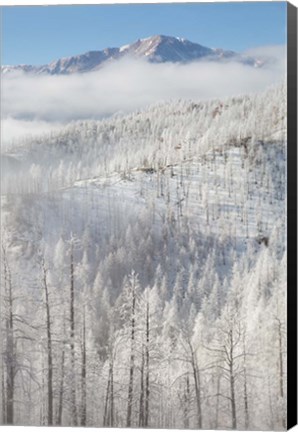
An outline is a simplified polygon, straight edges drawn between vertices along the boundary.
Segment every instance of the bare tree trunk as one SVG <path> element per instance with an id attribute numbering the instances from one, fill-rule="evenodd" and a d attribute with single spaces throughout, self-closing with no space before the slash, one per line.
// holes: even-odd
<path id="1" fill-rule="evenodd" d="M 244 376 L 244 390 L 243 388 L 244 394 L 244 402 L 245 420 L 245 428 L 246 430 L 249 429 L 249 414 L 248 399 L 247 384 L 247 380 L 246 361 L 246 353 L 245 342 L 244 345 L 244 368 L 243 372 Z"/>
<path id="2" fill-rule="evenodd" d="M 105 402 L 104 415 L 103 422 L 103 426 L 109 426 L 113 427 L 114 425 L 114 393 L 113 372 L 113 359 L 112 357 L 110 358 L 109 369 L 108 382 L 107 386 Z"/>
<path id="3" fill-rule="evenodd" d="M 150 358 L 149 355 L 150 331 L 149 309 L 149 300 L 147 300 L 146 309 L 146 380 L 145 401 L 145 411 L 144 426 L 148 428 L 149 420 L 149 407 L 150 387 L 150 383 L 149 378 L 150 380 L 149 361 Z"/>
<path id="4" fill-rule="evenodd" d="M 184 413 L 184 429 L 189 429 L 189 419 L 190 401 L 190 389 L 189 380 L 189 376 L 187 373 L 186 380 L 186 389 L 184 393 L 184 405 L 183 409 Z"/>
<path id="5" fill-rule="evenodd" d="M 77 417 L 76 398 L 76 394 L 75 371 L 75 319 L 74 302 L 75 298 L 74 293 L 74 273 L 73 250 L 73 246 L 71 243 L 70 267 L 70 340 L 71 362 L 71 373 L 72 377 L 71 384 L 71 405 L 72 421 L 74 426 L 77 426 Z"/>
<path id="6" fill-rule="evenodd" d="M 1 382 L 2 400 L 2 423 L 3 425 L 6 424 L 6 394 L 5 383 L 4 368 L 3 359 L 2 359 L 1 378 Z"/>
<path id="7" fill-rule="evenodd" d="M 133 389 L 134 377 L 135 345 L 135 311 L 136 299 L 135 286 L 135 282 L 133 279 L 132 286 L 132 303 L 131 326 L 131 343 L 130 366 L 129 376 L 128 395 L 127 417 L 126 426 L 131 427 L 132 408 L 133 398 Z"/>
<path id="8" fill-rule="evenodd" d="M 230 351 L 229 356 L 230 360 L 229 364 L 230 386 L 230 397 L 231 405 L 232 425 L 232 429 L 237 429 L 236 407 L 235 392 L 235 387 L 234 366 L 234 359 L 233 354 L 234 356 L 233 350 L 234 344 L 233 337 L 233 333 L 231 329 L 229 333 L 230 341 Z"/>
<path id="9" fill-rule="evenodd" d="M 198 418 L 197 421 L 197 425 L 198 429 L 202 429 L 202 416 L 201 399 L 200 380 L 200 376 L 195 356 L 191 343 L 189 342 L 190 347 L 191 351 L 191 362 L 193 371 L 193 375 L 195 384 L 195 392 L 196 396 L 197 414 Z"/>
<path id="10" fill-rule="evenodd" d="M 247 430 L 249 427 L 249 416 L 248 401 L 247 386 L 247 382 L 246 371 L 244 371 L 244 400 L 245 418 L 245 429 Z"/>
<path id="11" fill-rule="evenodd" d="M 107 387 L 106 391 L 105 404 L 104 410 L 103 425 L 104 427 L 109 426 L 108 415 L 108 406 L 109 402 L 110 386 L 110 374 L 109 372 Z"/>
<path id="12" fill-rule="evenodd" d="M 219 403 L 220 385 L 220 376 L 218 371 L 217 370 L 218 375 L 217 380 L 217 384 L 216 401 L 216 406 L 215 423 L 215 428 L 218 429 L 219 423 Z"/>
<path id="13" fill-rule="evenodd" d="M 142 360 L 141 367 L 140 386 L 140 393 L 139 412 L 139 427 L 143 427 L 144 425 L 144 368 L 145 364 L 144 357 L 144 348 L 142 348 Z"/>
<path id="14" fill-rule="evenodd" d="M 235 395 L 234 382 L 233 370 L 231 367 L 230 372 L 230 383 L 231 401 L 232 420 L 232 429 L 237 429 L 236 409 Z"/>
<path id="15" fill-rule="evenodd" d="M 87 418 L 86 413 L 86 382 L 86 331 L 85 314 L 85 310 L 84 308 L 83 317 L 83 333 L 82 354 L 82 364 L 81 377 L 82 397 L 82 403 L 81 422 L 81 426 L 86 426 L 86 422 Z"/>
<path id="16" fill-rule="evenodd" d="M 46 424 L 46 413 L 45 415 L 46 409 L 45 394 L 45 378 L 43 373 L 42 375 L 41 392 L 40 411 L 40 424 L 43 426 L 47 425 Z M 42 350 L 41 357 L 41 369 L 43 370 L 45 369 L 44 358 L 44 353 Z"/>
<path id="17" fill-rule="evenodd" d="M 12 425 L 14 420 L 14 382 L 16 370 L 15 369 L 15 358 L 14 335 L 13 304 L 13 300 L 12 285 L 10 268 L 9 268 L 7 260 L 6 251 L 2 244 L 2 251 L 4 266 L 4 270 L 5 292 L 7 298 L 8 306 L 8 315 L 6 319 L 6 365 L 7 370 L 6 377 L 6 422 L 8 425 Z"/>
<path id="18" fill-rule="evenodd" d="M 198 425 L 199 429 L 202 429 L 202 417 L 201 398 L 201 394 L 200 377 L 200 373 L 198 367 L 197 369 L 197 365 L 195 365 L 195 369 L 194 374 L 196 378 L 195 380 L 196 392 L 197 407 L 198 417 Z"/>
<path id="19" fill-rule="evenodd" d="M 61 363 L 61 376 L 60 381 L 59 396 L 58 411 L 57 424 L 58 426 L 62 426 L 63 403 L 64 387 L 64 369 L 65 357 L 65 353 L 64 342 L 63 344 L 62 354 Z"/>
<path id="20" fill-rule="evenodd" d="M 53 367 L 52 348 L 51 325 L 51 321 L 49 301 L 49 296 L 47 280 L 47 272 L 44 261 L 42 262 L 43 269 L 43 278 L 45 295 L 46 317 L 47 341 L 47 365 L 48 373 L 47 377 L 48 391 L 48 424 L 49 426 L 53 425 Z"/>
<path id="21" fill-rule="evenodd" d="M 114 378 L 113 361 L 113 357 L 110 362 L 110 426 L 113 427 L 114 425 Z"/>

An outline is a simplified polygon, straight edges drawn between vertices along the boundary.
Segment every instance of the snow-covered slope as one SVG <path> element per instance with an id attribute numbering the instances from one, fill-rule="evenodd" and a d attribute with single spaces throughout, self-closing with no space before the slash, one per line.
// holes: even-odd
<path id="1" fill-rule="evenodd" d="M 200 230 L 204 227 L 204 233 L 216 238 L 223 236 L 234 237 L 234 247 L 237 253 L 246 253 L 248 245 L 256 245 L 261 238 L 269 239 L 274 226 L 284 217 L 285 146 L 286 126 L 286 105 L 279 102 L 285 98 L 285 88 L 280 86 L 257 95 L 195 103 L 191 101 L 181 101 L 155 105 L 148 109 L 125 116 L 117 116 L 101 121 L 74 122 L 61 131 L 37 138 L 20 141 L 2 156 L 2 184 L 3 204 L 9 215 L 12 210 L 9 197 L 21 194 L 21 201 L 35 195 L 41 197 L 35 202 L 30 200 L 31 212 L 43 212 L 47 220 L 43 235 L 48 242 L 57 242 L 62 229 L 67 237 L 76 230 L 79 237 L 86 224 L 93 229 L 100 224 L 102 235 L 112 235 L 116 227 L 110 218 L 119 217 L 119 229 L 126 231 L 135 214 L 146 212 L 153 205 L 157 232 L 167 220 L 176 225 L 190 224 L 192 230 Z"/>
<path id="2" fill-rule="evenodd" d="M 155 169 L 171 164 L 176 164 L 185 158 L 202 156 L 211 149 L 219 150 L 227 146 L 253 143 L 259 140 L 272 142 L 283 141 L 285 137 L 286 105 L 279 102 L 286 96 L 285 87 L 281 85 L 259 94 L 221 100 L 212 100 L 198 103 L 183 100 L 156 104 L 146 109 L 126 115 L 118 115 L 99 121 L 85 121 L 73 122 L 60 131 L 35 138 L 25 138 L 16 142 L 5 155 L 12 157 L 17 157 L 26 169 L 33 163 L 41 167 L 43 179 L 51 172 L 51 183 L 54 188 L 54 179 L 61 178 L 64 186 L 69 186 L 74 180 L 133 169 L 148 166 Z M 56 173 L 59 168 L 63 175 Z M 25 188 L 24 178 L 22 183 Z"/>
<path id="3" fill-rule="evenodd" d="M 75 406 L 80 425 L 126 427 L 129 411 L 131 426 L 138 428 L 143 410 L 142 398 L 147 397 L 149 409 L 147 425 L 156 428 L 263 430 L 282 430 L 285 423 L 285 400 L 282 383 L 286 381 L 285 263 L 286 143 L 286 87 L 278 86 L 259 94 L 202 102 L 180 100 L 158 104 L 127 116 L 118 115 L 105 120 L 72 123 L 61 131 L 12 144 L 2 156 L 1 184 L 2 290 L 4 313 L 1 317 L 4 359 L 7 353 L 16 359 L 14 424 L 51 424 L 47 401 L 53 400 L 55 408 L 62 407 L 63 415 L 54 419 L 56 424 L 67 426 L 78 424 L 74 417 Z M 8 377 L 11 371 L 3 360 L 0 365 Z M 54 371 L 49 392 L 48 370 Z M 51 335 L 52 340 L 50 364 L 48 342 Z M 11 350 L 8 343 L 13 336 L 16 342 Z M 9 332 L 9 312 L 14 325 Z M 128 392 L 132 369 L 134 381 Z"/>
<path id="4" fill-rule="evenodd" d="M 234 61 L 257 67 L 263 63 L 258 60 L 251 57 L 241 55 L 232 51 L 227 51 L 220 49 L 213 49 L 205 47 L 197 43 L 191 42 L 185 39 L 161 35 L 158 35 L 143 39 L 140 39 L 132 44 L 123 46 L 119 48 L 107 48 L 101 51 L 91 51 L 84 54 L 59 59 L 45 65 L 39 66 L 22 65 L 14 66 L 2 66 L 2 73 L 8 73 L 12 71 L 20 71 L 41 74 L 62 74 L 81 73 L 96 70 L 107 62 L 117 60 L 126 57 L 142 58 L 154 63 L 169 62 L 181 62 L 185 63 L 204 59 L 211 61 Z"/>

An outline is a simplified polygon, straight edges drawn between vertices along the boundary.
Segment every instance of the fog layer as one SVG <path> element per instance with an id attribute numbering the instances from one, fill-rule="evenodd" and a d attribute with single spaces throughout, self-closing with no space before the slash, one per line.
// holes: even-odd
<path id="1" fill-rule="evenodd" d="M 160 64 L 151 64 L 141 60 L 127 59 L 112 63 L 95 72 L 61 76 L 32 76 L 21 73 L 10 73 L 3 77 L 2 84 L 2 141 L 6 143 L 25 134 L 38 134 L 73 120 L 92 118 L 98 119 L 119 112 L 129 112 L 146 106 L 157 101 L 181 98 L 194 99 L 223 98 L 228 96 L 261 91 L 267 87 L 284 79 L 285 75 L 285 48 L 278 46 L 272 46 L 250 51 L 250 55 L 256 54 L 261 58 L 272 59 L 267 66 L 260 68 L 255 68 L 237 63 L 226 63 L 198 62 L 185 65 L 168 63 Z"/>

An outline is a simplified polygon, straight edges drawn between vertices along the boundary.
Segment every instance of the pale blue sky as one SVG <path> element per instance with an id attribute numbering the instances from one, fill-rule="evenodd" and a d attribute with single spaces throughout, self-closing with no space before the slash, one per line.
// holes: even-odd
<path id="1" fill-rule="evenodd" d="M 286 44 L 286 2 L 242 2 L 237 3 L 201 3 L 118 5 L 44 6 L 2 7 L 2 64 L 42 64 L 58 58 L 82 53 L 87 51 L 119 46 L 156 34 L 160 34 L 183 37 L 206 46 L 242 51 L 259 46 L 282 44 Z"/>

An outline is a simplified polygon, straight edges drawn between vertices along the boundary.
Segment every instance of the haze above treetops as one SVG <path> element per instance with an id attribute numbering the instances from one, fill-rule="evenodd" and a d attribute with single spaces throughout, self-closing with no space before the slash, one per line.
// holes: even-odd
<path id="1" fill-rule="evenodd" d="M 257 48 L 245 54 L 251 58 L 271 59 L 260 68 L 239 62 L 237 58 L 226 61 L 211 61 L 207 58 L 199 61 L 183 62 L 166 60 L 159 63 L 147 61 L 148 53 L 144 52 L 138 57 L 128 55 L 114 61 L 107 61 L 99 68 L 83 74 L 78 73 L 53 75 L 47 74 L 30 74 L 17 70 L 3 75 L 2 86 L 2 149 L 10 146 L 11 142 L 28 135 L 33 136 L 59 129 L 72 121 L 88 119 L 101 119 L 110 115 L 130 113 L 161 101 L 167 102 L 182 99 L 197 101 L 211 99 L 222 99 L 232 96 L 259 92 L 285 81 L 285 49 L 282 45 Z"/>

